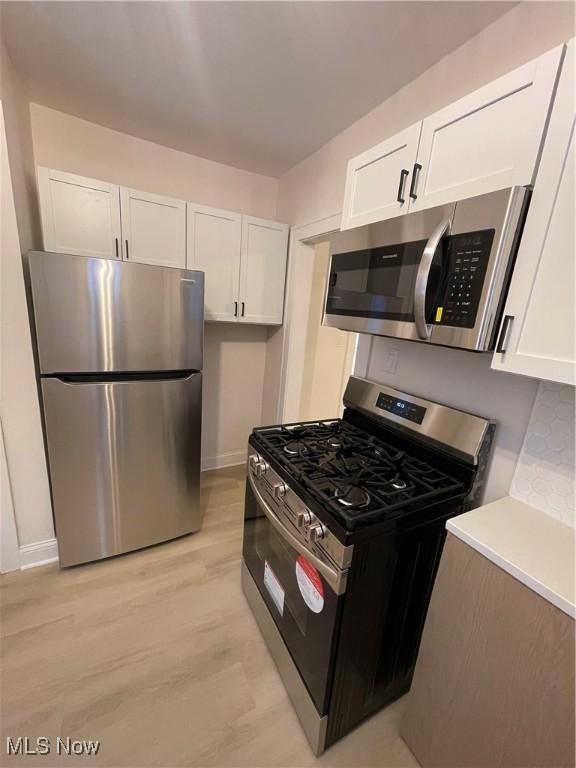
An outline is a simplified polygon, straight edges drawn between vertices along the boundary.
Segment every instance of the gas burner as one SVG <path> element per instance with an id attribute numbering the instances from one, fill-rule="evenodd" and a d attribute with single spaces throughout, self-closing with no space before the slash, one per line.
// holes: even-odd
<path id="1" fill-rule="evenodd" d="M 415 485 L 410 479 L 406 479 L 397 474 L 389 479 L 381 480 L 376 478 L 370 482 L 370 487 L 373 488 L 385 498 L 389 499 L 398 497 L 409 498 L 414 493 Z"/>
<path id="2" fill-rule="evenodd" d="M 396 464 L 401 461 L 404 456 L 404 452 L 386 445 L 380 444 L 382 445 L 375 445 L 372 449 L 372 454 L 380 460 L 388 461 Z"/>
<path id="3" fill-rule="evenodd" d="M 463 488 L 459 481 L 400 446 L 392 437 L 386 440 L 345 420 L 333 420 L 324 422 L 308 422 L 255 430 L 254 436 L 262 446 L 263 456 L 268 452 L 295 483 L 300 483 L 315 501 L 345 524 L 348 529 L 412 511 L 430 501 L 459 491 Z"/>
<path id="4" fill-rule="evenodd" d="M 332 430 L 329 428 L 324 428 L 320 426 L 313 425 L 305 431 L 306 436 L 314 440 L 318 440 L 318 441 L 331 439 L 332 434 Z"/>
<path id="5" fill-rule="evenodd" d="M 343 486 L 336 486 L 334 493 L 334 497 L 337 499 L 338 503 L 345 507 L 355 509 L 360 509 L 369 505 L 371 500 L 369 493 L 362 488 L 352 485 L 347 485 Z"/>
<path id="6" fill-rule="evenodd" d="M 283 447 L 283 451 L 290 456 L 304 456 L 308 454 L 309 450 L 307 446 L 304 442 L 295 440 L 290 442 Z"/>

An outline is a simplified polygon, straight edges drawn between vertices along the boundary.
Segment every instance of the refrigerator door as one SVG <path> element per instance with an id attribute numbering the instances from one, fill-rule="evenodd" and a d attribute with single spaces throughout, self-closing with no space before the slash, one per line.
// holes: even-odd
<path id="1" fill-rule="evenodd" d="M 33 252 L 28 255 L 40 370 L 41 374 L 142 371 L 202 370 L 203 339 L 204 274 L 200 272 L 64 254 Z"/>
<path id="2" fill-rule="evenodd" d="M 129 376 L 126 380 L 69 382 L 58 378 L 44 378 L 42 384 L 53 502 L 61 566 L 70 566 L 133 550 L 199 530 L 202 518 L 199 498 L 202 374 L 196 373 L 180 378 L 137 379 Z"/>

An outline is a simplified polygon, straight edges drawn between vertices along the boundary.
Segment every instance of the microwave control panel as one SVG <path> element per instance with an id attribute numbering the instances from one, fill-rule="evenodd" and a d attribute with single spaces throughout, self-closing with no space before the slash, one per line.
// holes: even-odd
<path id="1" fill-rule="evenodd" d="M 475 324 L 495 232 L 493 229 L 454 235 L 449 238 L 448 256 L 450 265 L 444 298 L 435 310 L 434 323 L 438 325 L 473 328 Z"/>

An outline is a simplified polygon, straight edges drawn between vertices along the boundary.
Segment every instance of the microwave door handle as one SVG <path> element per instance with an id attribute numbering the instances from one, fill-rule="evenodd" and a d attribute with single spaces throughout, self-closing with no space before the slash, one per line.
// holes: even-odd
<path id="1" fill-rule="evenodd" d="M 324 577 L 328 583 L 337 594 L 341 594 L 345 592 L 347 571 L 341 572 L 332 568 L 319 558 L 311 551 L 293 534 L 286 528 L 263 497 L 255 482 L 250 469 L 248 471 L 248 478 L 252 489 L 261 507 L 269 521 L 282 538 L 291 546 L 308 560 Z"/>
<path id="2" fill-rule="evenodd" d="M 429 340 L 430 336 L 430 330 L 427 325 L 425 309 L 426 297 L 429 275 L 434 256 L 439 245 L 443 237 L 450 234 L 451 224 L 451 220 L 447 218 L 441 221 L 428 240 L 424 249 L 416 277 L 414 292 L 414 315 L 417 333 L 420 339 L 425 340 Z"/>

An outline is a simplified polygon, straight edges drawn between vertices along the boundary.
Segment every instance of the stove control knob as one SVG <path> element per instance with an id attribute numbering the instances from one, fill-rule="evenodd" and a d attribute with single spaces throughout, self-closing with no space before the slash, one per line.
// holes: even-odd
<path id="1" fill-rule="evenodd" d="M 319 541 L 324 538 L 325 532 L 325 528 L 321 522 L 315 522 L 309 526 L 308 530 L 308 534 L 309 540 L 313 543 Z"/>
<path id="2" fill-rule="evenodd" d="M 288 486 L 284 483 L 280 481 L 281 482 L 274 483 L 273 488 L 273 494 L 276 499 L 279 499 L 285 496 L 288 490 Z"/>
<path id="3" fill-rule="evenodd" d="M 262 477 L 266 473 L 269 468 L 268 464 L 265 460 L 260 457 L 251 457 L 251 463 L 253 474 L 257 477 Z M 257 459 L 253 462 L 252 459 Z"/>
<path id="4" fill-rule="evenodd" d="M 297 525 L 298 529 L 302 529 L 306 528 L 310 525 L 311 521 L 311 513 L 307 510 L 302 510 L 297 513 Z"/>

